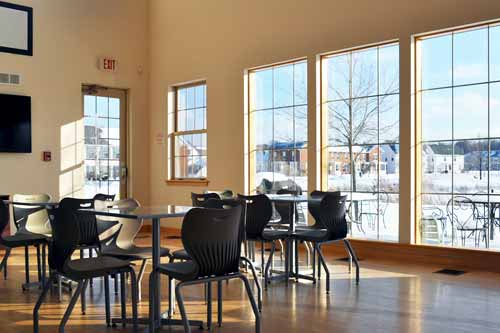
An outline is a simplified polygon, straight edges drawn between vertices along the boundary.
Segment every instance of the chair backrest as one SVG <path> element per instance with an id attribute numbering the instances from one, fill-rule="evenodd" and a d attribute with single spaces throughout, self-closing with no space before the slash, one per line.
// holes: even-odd
<path id="1" fill-rule="evenodd" d="M 321 212 L 320 207 L 322 199 L 327 195 L 341 196 L 341 192 L 339 191 L 330 192 L 326 191 L 319 191 L 315 190 L 317 191 L 312 191 L 310 195 L 310 199 L 308 202 L 308 208 L 309 212 L 312 216 L 314 218 L 315 222 L 314 226 L 320 228 L 325 228 L 327 227 L 323 225 L 321 221 L 320 210 Z"/>
<path id="2" fill-rule="evenodd" d="M 451 222 L 453 227 L 461 229 L 461 228 L 472 227 L 477 226 L 477 220 L 474 219 L 475 208 L 474 204 L 471 199 L 463 196 L 455 196 L 448 201 L 446 208 L 448 217 Z"/>
<path id="3" fill-rule="evenodd" d="M 51 232 L 50 224 L 47 210 L 46 210 L 45 206 L 19 205 L 13 205 L 13 213 L 14 223 L 18 232 L 28 232 L 40 234 L 50 234 Z M 51 198 L 49 194 L 35 194 L 31 195 L 21 194 L 15 194 L 11 197 L 13 202 L 26 203 L 45 203 L 50 202 Z"/>
<path id="4" fill-rule="evenodd" d="M 281 218 L 280 223 L 283 224 L 290 224 L 292 221 L 292 213 L 291 208 L 292 204 L 291 203 L 281 202 L 276 202 L 275 201 L 274 206 L 276 210 L 279 214 Z M 299 189 L 297 190 L 281 189 L 277 191 L 278 196 L 279 195 L 301 195 L 302 193 L 303 192 Z M 295 211 L 294 213 L 297 219 L 298 216 L 298 212 L 297 205 L 293 205 Z"/>
<path id="5" fill-rule="evenodd" d="M 115 195 L 114 194 L 108 195 L 110 194 L 105 194 L 99 193 L 95 195 L 94 194 L 93 200 L 106 201 L 114 201 L 115 197 Z"/>
<path id="6" fill-rule="evenodd" d="M 143 224 L 142 220 L 126 218 L 119 218 L 113 217 L 109 220 L 101 221 L 98 220 L 97 224 L 108 223 L 112 229 L 110 234 L 106 233 L 107 234 L 100 233 L 101 245 L 102 248 L 115 246 L 125 250 L 135 246 L 134 241 Z M 139 201 L 129 198 L 131 199 L 125 199 L 109 202 L 96 201 L 95 209 L 108 208 L 126 209 L 125 210 L 136 208 L 140 206 Z"/>
<path id="7" fill-rule="evenodd" d="M 263 231 L 266 226 L 269 222 L 272 216 L 273 210 L 272 204 L 268 197 L 264 194 L 252 195 L 247 196 L 245 195 L 238 194 L 238 199 L 243 201 L 243 207 L 245 215 L 246 229 L 246 234 L 248 238 L 257 238 L 261 237 Z"/>
<path id="8" fill-rule="evenodd" d="M 225 189 L 220 191 L 212 190 L 207 190 L 203 192 L 206 194 L 210 193 L 214 193 L 218 194 L 221 199 L 230 199 L 234 198 L 234 193 L 232 190 L 228 189 Z"/>
<path id="9" fill-rule="evenodd" d="M 199 194 L 195 193 L 191 193 L 191 198 L 193 207 L 202 207 L 204 202 L 210 199 L 221 199 L 221 197 L 216 193 L 203 193 Z"/>
<path id="10" fill-rule="evenodd" d="M 7 204 L 2 201 L 4 200 L 0 200 L 0 240 L 2 237 L 2 235 L 4 231 L 9 224 L 9 208 Z"/>
<path id="11" fill-rule="evenodd" d="M 330 234 L 330 239 L 344 239 L 347 235 L 348 229 L 346 217 L 346 209 L 345 205 L 347 196 L 340 196 L 332 193 L 325 195 L 321 201 L 320 208 L 320 218 L 321 222 L 328 230 Z"/>
<path id="12" fill-rule="evenodd" d="M 216 276 L 221 276 L 239 272 L 239 265 L 241 252 L 240 225 L 241 207 L 235 207 L 230 209 L 209 209 L 195 208 L 189 211 L 184 218 L 181 233 L 183 245 L 188 254 L 191 256 L 198 269 L 197 277 Z"/>
<path id="13" fill-rule="evenodd" d="M 62 272 L 67 261 L 71 259 L 71 255 L 78 246 L 100 246 L 98 236 L 95 215 L 77 211 L 82 208 L 94 208 L 94 199 L 83 199 L 65 198 L 59 203 L 59 207 L 54 210 L 54 217 L 52 221 L 52 237 L 51 248 L 49 252 L 49 263 L 52 268 Z"/>

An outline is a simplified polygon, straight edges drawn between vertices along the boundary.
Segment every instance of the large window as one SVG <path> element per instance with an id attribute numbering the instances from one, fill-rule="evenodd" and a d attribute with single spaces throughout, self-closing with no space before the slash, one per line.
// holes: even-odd
<path id="1" fill-rule="evenodd" d="M 321 61 L 322 72 L 321 85 L 322 119 L 322 150 L 323 184 L 328 190 L 341 191 L 348 194 L 350 231 L 352 237 L 393 241 L 398 241 L 399 191 L 399 47 L 397 43 L 383 45 L 324 56 Z"/>
<path id="2" fill-rule="evenodd" d="M 174 117 L 171 117 L 175 124 L 171 142 L 173 146 L 171 150 L 173 154 L 172 159 L 172 167 L 173 173 L 171 178 L 177 180 L 205 179 L 207 176 L 207 136 L 206 115 L 207 111 L 206 98 L 206 85 L 204 82 L 189 85 L 176 87 L 174 101 L 175 99 Z"/>
<path id="3" fill-rule="evenodd" d="M 500 202 L 500 131 L 498 126 L 500 119 L 500 26 L 486 25 L 465 30 L 460 30 L 417 38 L 417 86 L 418 136 L 420 163 L 420 209 L 418 228 L 422 243 L 451 246 L 500 248 L 500 237 L 492 233 L 498 225 L 498 218 L 490 219 L 490 211 L 498 217 L 497 202 Z"/>
<path id="4" fill-rule="evenodd" d="M 300 189 L 307 192 L 307 169 L 308 162 L 307 139 L 307 63 L 306 60 L 249 71 L 249 104 L 250 168 L 250 191 L 255 192 L 268 193 L 275 192 L 280 189 Z"/>

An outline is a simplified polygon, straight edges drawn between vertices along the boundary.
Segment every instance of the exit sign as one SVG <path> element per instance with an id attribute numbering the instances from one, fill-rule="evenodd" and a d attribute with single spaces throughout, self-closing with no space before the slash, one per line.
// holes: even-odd
<path id="1" fill-rule="evenodd" d="M 117 63 L 116 59 L 107 57 L 104 57 L 99 59 L 99 69 L 103 71 L 110 72 L 116 72 L 117 67 Z"/>

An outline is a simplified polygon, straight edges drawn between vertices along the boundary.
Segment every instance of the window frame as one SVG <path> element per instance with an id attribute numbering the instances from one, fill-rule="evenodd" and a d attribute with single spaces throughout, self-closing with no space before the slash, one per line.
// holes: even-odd
<path id="1" fill-rule="evenodd" d="M 414 190 L 412 194 L 414 195 L 413 232 L 415 236 L 414 244 L 421 246 L 429 246 L 463 250 L 479 250 L 500 251 L 500 249 L 492 248 L 489 240 L 487 248 L 473 248 L 465 246 L 440 244 L 436 245 L 421 242 L 420 221 L 422 217 L 423 196 L 440 196 L 452 198 L 456 196 L 463 196 L 472 197 L 481 195 L 487 196 L 489 201 L 491 196 L 499 197 L 497 193 L 493 195 L 488 192 L 484 194 L 477 194 L 454 192 L 454 163 L 456 159 L 455 155 L 451 154 L 451 187 L 449 192 L 431 192 L 423 190 L 424 173 L 423 169 L 423 145 L 450 143 L 452 151 L 457 142 L 487 141 L 488 153 L 491 153 L 491 141 L 500 140 L 499 136 L 493 136 L 490 132 L 491 122 L 490 115 L 491 111 L 490 86 L 500 81 L 491 79 L 491 49 L 490 28 L 500 27 L 500 19 L 492 20 L 444 29 L 436 31 L 412 35 L 413 46 L 412 55 L 413 59 L 411 68 L 413 73 L 412 84 L 412 107 L 414 111 L 415 122 L 413 139 L 415 143 L 414 157 L 415 165 Z M 454 89 L 468 87 L 473 87 L 486 85 L 488 93 L 488 135 L 477 138 L 455 138 L 453 130 L 451 140 L 437 139 L 424 140 L 423 136 L 422 111 L 422 95 L 426 92 L 452 90 L 451 102 L 452 124 L 453 129 L 453 117 L 455 110 Z M 468 83 L 459 83 L 455 84 L 454 79 L 454 35 L 481 29 L 488 29 L 487 81 Z M 451 56 L 451 84 L 437 87 L 423 88 L 422 71 L 421 41 L 428 39 L 443 37 L 448 35 L 452 37 Z M 490 188 L 491 158 L 486 163 L 488 170 L 488 191 Z M 489 226 L 486 237 L 490 237 Z"/>
<path id="2" fill-rule="evenodd" d="M 398 96 L 398 117 L 400 116 L 401 104 L 401 84 L 399 74 L 401 70 L 400 66 L 401 60 L 398 53 L 398 81 L 397 92 L 385 93 L 380 93 L 380 91 L 373 95 L 363 96 L 350 96 L 347 98 L 335 100 L 329 100 L 325 97 L 328 86 L 327 82 L 325 60 L 332 57 L 346 54 L 352 56 L 353 53 L 365 50 L 374 49 L 379 49 L 393 45 L 397 45 L 399 51 L 401 44 L 399 39 L 393 39 L 389 40 L 340 50 L 331 52 L 322 53 L 317 56 L 319 78 L 317 82 L 317 114 L 319 121 L 317 128 L 319 140 L 317 161 L 319 174 L 318 185 L 323 191 L 328 191 L 329 157 L 329 147 L 331 147 L 328 138 L 328 108 L 326 105 L 331 102 L 352 99 L 375 98 L 379 99 L 382 96 Z M 380 187 L 380 172 L 381 166 L 380 161 L 377 165 L 377 191 L 370 191 L 358 190 L 354 192 L 352 188 L 348 191 L 342 191 L 350 194 L 354 193 L 375 193 L 377 196 L 377 205 L 380 205 L 380 193 L 385 192 L 390 196 L 396 195 L 401 199 L 401 179 L 399 170 L 398 172 L 398 192 L 392 192 L 382 191 Z M 387 143 L 380 142 L 380 133 L 377 134 L 378 140 L 377 144 L 360 144 L 350 143 L 354 147 L 367 147 L 372 146 L 378 149 L 384 145 L 391 145 L 396 144 L 401 151 L 400 122 L 398 118 L 398 138 L 397 143 L 393 142 Z M 398 229 L 397 241 L 389 240 L 380 237 L 380 232 L 377 228 L 377 239 L 365 238 L 355 238 L 356 240 L 382 242 L 399 243 L 401 239 L 399 228 Z M 343 153 L 342 157 L 337 156 L 337 160 L 333 159 L 333 162 L 340 161 L 342 165 L 346 159 L 350 159 L 348 153 Z M 402 222 L 398 212 L 398 225 Z M 332 147 L 349 147 L 343 144 Z M 377 110 L 377 119 L 379 119 L 379 114 L 380 110 Z M 377 63 L 378 68 L 380 64 L 378 58 Z M 338 165 L 335 162 L 335 170 Z"/>
<path id="3" fill-rule="evenodd" d="M 169 120 L 172 122 L 171 129 L 168 134 L 169 164 L 169 176 L 166 182 L 173 185 L 177 184 L 181 185 L 185 184 L 190 185 L 208 185 L 208 162 L 207 165 L 207 175 L 204 177 L 180 177 L 176 176 L 177 171 L 176 166 L 176 157 L 175 153 L 176 149 L 176 138 L 183 135 L 204 134 L 206 135 L 207 141 L 206 154 L 202 155 L 208 160 L 208 137 L 207 114 L 208 110 L 207 93 L 207 88 L 208 86 L 206 80 L 202 80 L 176 85 L 171 87 L 172 97 L 171 95 L 172 110 L 169 116 Z M 183 89 L 197 87 L 200 86 L 204 86 L 205 94 L 205 103 L 204 107 L 205 109 L 204 129 L 188 130 L 178 130 L 178 123 L 179 111 L 178 106 L 178 90 Z M 194 108 L 193 111 L 198 108 Z"/>
<path id="4" fill-rule="evenodd" d="M 246 161 L 245 166 L 247 169 L 245 172 L 245 192 L 250 194 L 255 193 L 256 189 L 254 183 L 256 171 L 255 170 L 255 162 L 257 149 L 255 149 L 255 138 L 252 134 L 253 126 L 252 116 L 254 112 L 263 112 L 270 111 L 274 112 L 275 109 L 282 109 L 286 107 L 274 107 L 256 110 L 252 109 L 252 91 L 251 76 L 253 72 L 255 72 L 272 69 L 283 66 L 292 65 L 303 62 L 306 64 L 306 90 L 309 90 L 308 84 L 309 66 L 308 57 L 301 57 L 280 62 L 249 68 L 245 70 L 245 103 L 244 107 L 245 111 L 245 122 L 244 126 L 245 132 L 245 149 Z M 310 141 L 308 136 L 306 148 L 296 148 L 290 149 L 296 158 L 298 150 L 305 150 L 309 153 Z M 306 94 L 306 116 L 308 125 L 307 128 L 309 134 L 309 101 L 308 94 Z M 273 161 L 275 152 L 286 151 L 285 150 L 270 148 L 272 149 L 259 150 L 263 152 L 268 151 Z M 292 108 L 305 105 L 294 105 L 287 106 L 286 108 Z M 310 167 L 308 162 L 308 168 L 307 177 L 309 177 L 309 173 Z M 302 190 L 307 192 L 308 188 Z M 295 113 L 294 115 L 294 125 L 295 123 Z M 274 88 L 274 79 L 273 81 L 273 90 Z"/>

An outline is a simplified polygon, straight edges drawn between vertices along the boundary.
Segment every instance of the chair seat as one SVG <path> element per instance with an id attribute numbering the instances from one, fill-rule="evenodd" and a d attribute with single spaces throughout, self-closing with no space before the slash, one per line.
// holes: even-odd
<path id="1" fill-rule="evenodd" d="M 160 272 L 167 275 L 172 278 L 176 280 L 183 281 L 187 281 L 195 279 L 197 276 L 198 271 L 196 266 L 193 261 L 187 261 L 183 262 L 178 262 L 166 264 L 160 264 L 158 268 Z"/>
<path id="2" fill-rule="evenodd" d="M 278 230 L 268 229 L 264 229 L 264 230 L 262 233 L 262 238 L 265 240 L 273 240 L 284 239 L 289 237 L 290 233 L 288 230 Z"/>
<path id="3" fill-rule="evenodd" d="M 41 244 L 45 243 L 47 241 L 48 237 L 44 235 L 26 232 L 19 232 L 14 235 L 8 236 L 3 237 L 0 243 L 5 246 L 11 248 L 26 246 Z"/>
<path id="4" fill-rule="evenodd" d="M 108 274 L 129 270 L 130 266 L 130 262 L 129 261 L 107 256 L 100 256 L 98 257 L 88 258 L 72 260 L 68 262 L 64 269 L 64 275 L 73 280 L 80 280 L 104 276 Z"/>
<path id="5" fill-rule="evenodd" d="M 294 238 L 300 240 L 306 241 L 317 242 L 325 241 L 329 239 L 329 231 L 325 229 L 315 229 L 311 230 L 299 231 L 294 234 Z"/>
<path id="6" fill-rule="evenodd" d="M 171 254 L 172 259 L 177 260 L 190 260 L 192 259 L 185 249 L 182 249 L 174 251 Z"/>
<path id="7" fill-rule="evenodd" d="M 152 258 L 152 247 L 143 247 L 135 246 L 130 248 L 124 249 L 114 246 L 112 247 L 103 247 L 101 253 L 106 256 L 116 257 L 120 259 L 129 260 L 133 261 L 136 260 L 144 260 Z M 170 256 L 170 249 L 166 248 L 160 248 L 160 257 L 166 257 Z"/>

